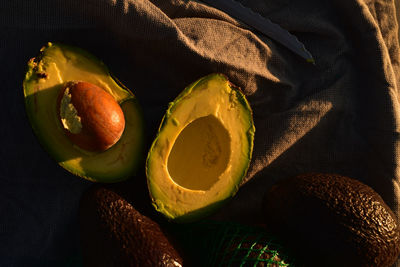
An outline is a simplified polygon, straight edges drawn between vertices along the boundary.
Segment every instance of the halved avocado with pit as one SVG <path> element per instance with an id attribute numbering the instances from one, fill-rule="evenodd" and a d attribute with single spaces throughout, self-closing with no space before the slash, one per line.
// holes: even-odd
<path id="1" fill-rule="evenodd" d="M 195 82 L 186 88 L 170 105 L 163 119 L 157 135 L 148 154 L 146 170 L 149 191 L 155 208 L 169 219 L 179 222 L 193 221 L 208 215 L 214 211 L 235 194 L 248 168 L 252 154 L 254 134 L 255 130 L 252 115 L 252 111 L 245 97 L 238 88 L 232 85 L 223 74 L 211 74 Z"/>
<path id="2" fill-rule="evenodd" d="M 116 182 L 125 180 L 134 175 L 138 168 L 142 158 L 144 143 L 144 127 L 142 114 L 137 100 L 131 91 L 124 86 L 114 77 L 110 73 L 107 67 L 95 57 L 82 49 L 62 44 L 49 43 L 40 50 L 39 55 L 28 62 L 28 69 L 23 84 L 26 111 L 35 134 L 48 153 L 63 167 L 70 172 L 76 175 L 95 182 Z M 100 87 L 113 97 L 120 106 L 123 112 L 125 120 L 125 128 L 118 142 L 110 148 L 104 151 L 98 152 L 87 151 L 76 146 L 67 136 L 58 115 L 57 102 L 60 92 L 69 81 L 83 81 Z"/>

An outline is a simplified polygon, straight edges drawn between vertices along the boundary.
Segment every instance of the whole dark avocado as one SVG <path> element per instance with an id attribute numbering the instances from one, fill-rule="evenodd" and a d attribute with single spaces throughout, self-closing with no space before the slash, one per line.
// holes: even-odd
<path id="1" fill-rule="evenodd" d="M 82 249 L 83 262 L 84 266 L 109 267 L 130 267 L 137 266 L 144 267 L 167 266 L 176 267 L 183 266 L 183 261 L 179 254 L 161 228 L 158 223 L 148 217 L 143 215 L 131 205 L 125 196 L 111 186 L 103 185 L 95 185 L 85 192 L 81 199 L 79 213 L 80 232 Z"/>
<path id="2" fill-rule="evenodd" d="M 301 266 L 377 266 L 381 267 L 390 266 L 396 261 L 400 252 L 400 230 L 398 220 L 394 214 L 386 204 L 378 193 L 368 186 L 354 179 L 335 174 L 310 173 L 287 179 L 273 186 L 270 191 L 266 193 L 263 203 L 263 212 L 268 229 L 273 229 L 276 236 L 285 242 L 288 248 L 295 254 Z"/>

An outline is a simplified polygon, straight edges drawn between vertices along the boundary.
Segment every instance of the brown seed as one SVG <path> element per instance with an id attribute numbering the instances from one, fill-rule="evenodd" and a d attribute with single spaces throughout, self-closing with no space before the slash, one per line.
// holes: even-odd
<path id="1" fill-rule="evenodd" d="M 81 81 L 71 81 L 66 83 L 60 92 L 57 103 L 58 115 L 66 134 L 73 143 L 84 150 L 91 151 L 102 151 L 106 150 L 115 144 L 120 139 L 125 127 L 125 121 L 123 112 L 119 104 L 115 101 L 114 97 L 104 90 L 93 84 Z"/>

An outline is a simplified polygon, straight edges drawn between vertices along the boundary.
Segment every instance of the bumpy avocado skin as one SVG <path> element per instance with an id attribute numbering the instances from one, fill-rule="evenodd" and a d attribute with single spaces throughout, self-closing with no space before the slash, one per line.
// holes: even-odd
<path id="1" fill-rule="evenodd" d="M 143 267 L 152 266 L 172 266 L 176 267 L 183 266 L 183 260 L 168 238 L 157 223 L 148 217 L 143 215 L 136 209 L 132 205 L 119 190 L 107 185 L 95 185 L 84 194 L 81 200 L 79 213 L 80 231 L 83 259 L 84 266 L 108 267 L 133 266 Z"/>
<path id="2" fill-rule="evenodd" d="M 391 266 L 396 260 L 400 252 L 400 230 L 397 218 L 379 195 L 370 187 L 356 180 L 335 174 L 313 174 L 301 175 L 288 179 L 274 186 L 265 196 L 263 209 L 266 222 L 270 229 L 274 229 L 275 233 L 286 242 L 291 249 L 296 253 L 299 260 L 304 262 L 304 266 Z"/>

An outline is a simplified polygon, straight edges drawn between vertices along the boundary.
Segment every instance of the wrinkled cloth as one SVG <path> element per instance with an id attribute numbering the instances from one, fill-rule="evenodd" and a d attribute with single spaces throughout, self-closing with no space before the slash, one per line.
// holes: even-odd
<path id="1" fill-rule="evenodd" d="M 134 92 L 141 104 L 146 121 L 147 148 L 154 137 L 168 104 L 190 83 L 201 77 L 214 72 L 223 73 L 244 92 L 252 108 L 256 130 L 253 155 L 249 170 L 236 196 L 212 218 L 258 224 L 262 218 L 261 205 L 263 196 L 275 182 L 300 173 L 311 172 L 337 173 L 360 180 L 375 189 L 399 217 L 400 213 L 400 156 L 400 114 L 399 97 L 400 75 L 400 54 L 395 3 L 391 0 L 336 0 L 332 1 L 240 0 L 242 4 L 283 27 L 298 38 L 313 55 L 316 65 L 310 64 L 280 44 L 227 14 L 199 1 L 175 0 L 144 0 L 26 1 L 3 1 L 0 5 L 0 47 L 2 96 L 0 100 L 1 111 L 0 212 L 0 266 L 50 266 L 79 262 L 80 254 L 77 212 L 80 196 L 92 183 L 74 177 L 60 167 L 50 158 L 37 141 L 31 129 L 24 109 L 22 85 L 26 63 L 48 41 L 66 43 L 84 48 L 103 60 L 117 78 Z"/>

